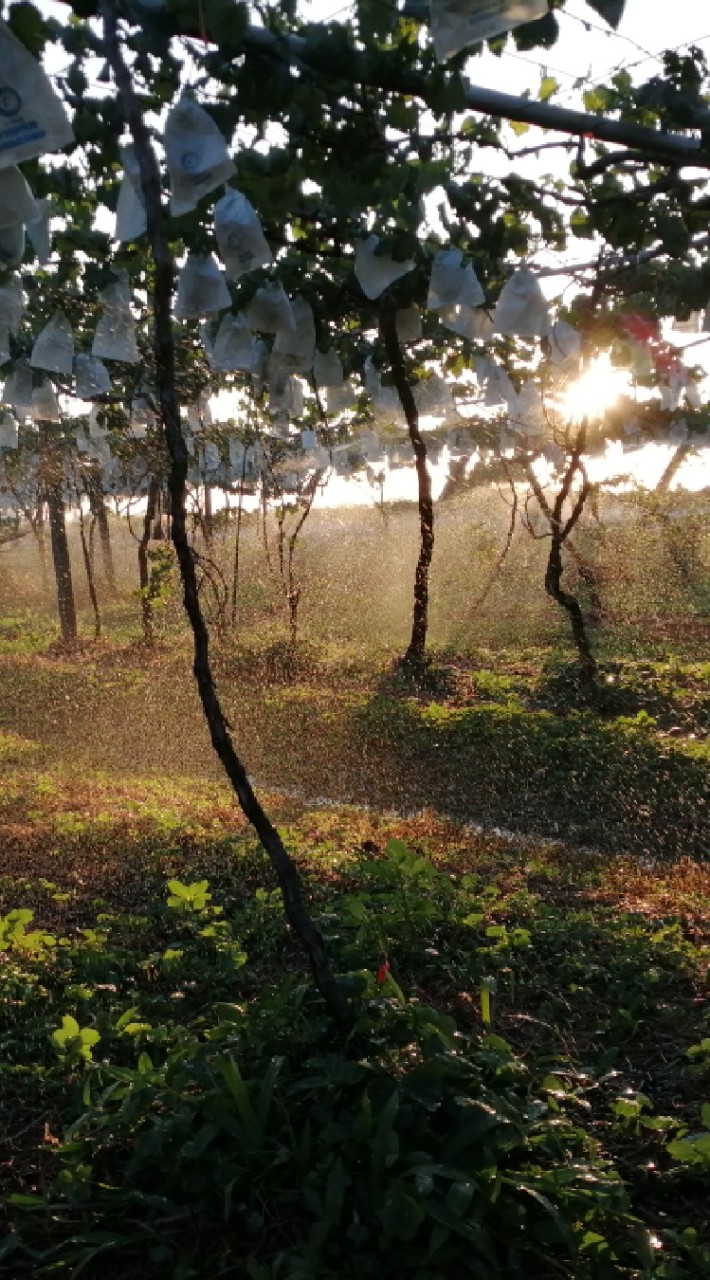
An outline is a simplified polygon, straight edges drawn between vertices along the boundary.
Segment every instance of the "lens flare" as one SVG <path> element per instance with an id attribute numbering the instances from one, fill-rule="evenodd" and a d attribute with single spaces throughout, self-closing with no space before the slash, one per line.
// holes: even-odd
<path id="1" fill-rule="evenodd" d="M 630 390 L 631 382 L 628 371 L 614 367 L 608 354 L 602 354 L 594 359 L 581 376 L 568 384 L 560 399 L 560 408 L 565 417 L 572 421 L 580 421 L 585 418 L 598 421 L 624 394 Z"/>

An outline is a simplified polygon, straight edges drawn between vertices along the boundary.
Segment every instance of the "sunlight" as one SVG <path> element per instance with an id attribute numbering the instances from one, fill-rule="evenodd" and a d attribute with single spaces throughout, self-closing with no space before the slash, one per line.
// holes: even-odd
<path id="1" fill-rule="evenodd" d="M 630 390 L 631 382 L 628 370 L 619 369 L 613 365 L 608 354 L 604 353 L 594 359 L 584 373 L 569 383 L 560 399 L 560 410 L 572 421 L 580 421 L 584 418 L 598 419 L 619 400 L 622 395 Z"/>

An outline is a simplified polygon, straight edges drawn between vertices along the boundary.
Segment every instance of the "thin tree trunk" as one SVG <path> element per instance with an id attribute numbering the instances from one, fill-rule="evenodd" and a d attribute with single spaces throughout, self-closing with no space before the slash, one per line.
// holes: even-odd
<path id="1" fill-rule="evenodd" d="M 51 424 L 39 423 L 42 436 L 42 465 L 44 497 L 47 504 L 50 529 L 50 540 L 57 594 L 58 612 L 62 639 L 65 644 L 70 645 L 76 642 L 78 633 L 76 609 L 66 528 L 65 507 L 63 492 L 63 472 L 61 458 L 53 443 L 51 436 Z"/>
<path id="2" fill-rule="evenodd" d="M 205 480 L 204 487 L 204 501 L 203 532 L 206 546 L 209 550 L 213 545 L 214 524 L 212 493 L 212 489 L 210 483 Z"/>
<path id="3" fill-rule="evenodd" d="M 233 569 L 231 595 L 231 626 L 236 627 L 241 543 L 241 531 L 243 512 L 243 505 L 247 458 L 246 449 L 244 447 L 242 459 L 242 472 L 239 485 L 236 530 L 234 552 Z"/>
<path id="4" fill-rule="evenodd" d="M 46 596 L 49 591 L 49 581 L 46 540 L 45 507 L 44 501 L 40 498 L 37 504 L 36 513 L 33 523 L 33 529 L 35 537 L 40 566 L 40 572 L 43 592 Z"/>
<path id="5" fill-rule="evenodd" d="M 186 486 L 188 455 L 181 427 L 176 378 L 172 307 L 175 267 L 167 236 L 160 172 L 150 137 L 122 52 L 114 0 L 102 0 L 105 50 L 135 146 L 147 216 L 148 230 L 154 265 L 153 299 L 155 360 L 161 423 L 170 460 L 169 489 L 171 504 L 171 530 L 182 580 L 184 605 L 194 637 L 194 674 L 212 743 L 244 813 L 255 830 L 271 862 L 282 893 L 286 916 L 308 955 L 313 977 L 333 1017 L 344 1028 L 352 1024 L 349 1004 L 328 963 L 324 941 L 305 904 L 300 875 L 281 838 L 258 801 L 233 743 L 214 681 L 209 654 L 209 634 L 200 604 L 194 557 L 188 539 L 186 517 Z"/>
<path id="6" fill-rule="evenodd" d="M 306 494 L 306 502 L 295 527 L 288 539 L 287 562 L 286 591 L 289 613 L 290 646 L 293 651 L 296 647 L 298 634 L 298 612 L 301 596 L 301 586 L 296 582 L 294 566 L 294 560 L 298 539 L 311 512 L 320 480 L 323 474 L 323 470 L 317 470 L 310 481 Z"/>
<path id="7" fill-rule="evenodd" d="M 410 439 L 414 453 L 418 488 L 418 505 L 420 532 L 420 548 L 415 574 L 411 638 L 403 659 L 403 665 L 418 671 L 426 662 L 429 602 L 429 576 L 434 547 L 434 515 L 431 480 L 428 466 L 426 446 L 419 428 L 419 414 L 407 375 L 396 327 L 396 313 L 393 307 L 384 307 L 380 314 L 380 328 L 393 379 L 406 420 Z"/>
<path id="8" fill-rule="evenodd" d="M 96 521 L 99 533 L 104 578 L 107 588 L 113 596 L 116 592 L 116 579 L 108 518 L 104 495 L 100 465 L 99 461 L 93 461 L 88 467 L 86 475 L 86 481 L 91 513 Z"/>
<path id="9" fill-rule="evenodd" d="M 80 540 L 89 593 L 95 620 L 94 635 L 95 639 L 100 639 L 102 628 L 102 622 L 98 597 L 96 589 L 91 550 L 87 541 L 84 518 L 80 496 L 79 501 L 79 528 Z"/>
<path id="10" fill-rule="evenodd" d="M 604 616 L 604 603 L 599 591 L 597 571 L 592 563 L 585 558 L 567 534 L 565 538 L 565 548 L 577 566 L 577 571 L 589 594 L 589 621 L 595 625 L 601 622 Z M 526 461 L 524 465 L 528 481 L 535 494 L 538 504 L 551 525 L 554 519 L 553 510 L 535 476 L 530 463 Z"/>
<path id="11" fill-rule="evenodd" d="M 576 597 L 562 588 L 561 581 L 563 571 L 562 552 L 563 538 L 560 528 L 553 528 L 548 561 L 545 578 L 545 587 L 548 594 L 568 613 L 573 639 L 578 652 L 583 676 L 588 681 L 593 681 L 597 672 L 597 665 L 588 640 L 584 618 L 580 604 Z"/>
<path id="12" fill-rule="evenodd" d="M 562 549 L 582 513 L 591 488 L 585 478 L 573 506 L 572 512 L 566 521 L 563 517 L 564 509 L 576 473 L 582 466 L 581 460 L 586 442 L 586 429 L 582 427 L 554 503 L 551 507 L 530 467 L 529 478 L 539 504 L 549 521 L 551 540 L 545 579 L 546 592 L 568 615 L 574 643 L 578 652 L 582 675 L 586 682 L 593 683 L 597 673 L 597 665 L 588 639 L 584 617 L 579 601 L 573 594 L 563 589 L 561 581 L 564 570 Z"/>
<path id="13" fill-rule="evenodd" d="M 144 515 L 142 531 L 138 546 L 139 579 L 143 641 L 148 647 L 153 645 L 155 637 L 153 602 L 150 593 L 150 576 L 148 558 L 148 546 L 150 541 L 160 494 L 160 484 L 157 478 L 150 477 L 146 507 Z"/>
<path id="14" fill-rule="evenodd" d="M 686 458 L 688 457 L 692 450 L 692 444 L 688 441 L 683 441 L 676 449 L 672 455 L 656 487 L 656 493 L 668 493 L 672 482 Z"/>

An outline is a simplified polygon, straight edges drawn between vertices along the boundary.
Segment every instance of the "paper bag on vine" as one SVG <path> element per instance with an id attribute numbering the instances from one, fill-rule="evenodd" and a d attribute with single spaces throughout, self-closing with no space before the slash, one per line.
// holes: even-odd
<path id="1" fill-rule="evenodd" d="M 32 398 L 31 416 L 36 420 L 56 423 L 61 421 L 61 415 L 58 400 L 53 385 L 48 379 L 44 379 L 41 384 L 33 389 Z"/>
<path id="2" fill-rule="evenodd" d="M 81 427 L 77 427 L 74 434 L 75 438 L 77 452 L 80 454 L 85 455 L 89 453 L 89 442 L 85 430 Z"/>
<path id="3" fill-rule="evenodd" d="M 349 410 L 356 404 L 358 397 L 358 390 L 351 381 L 347 380 L 340 385 L 326 388 L 325 395 L 327 413 L 335 414 Z"/>
<path id="4" fill-rule="evenodd" d="M 108 370 L 101 360 L 90 354 L 78 354 L 75 358 L 74 364 L 75 378 L 75 394 L 78 399 L 91 400 L 109 393 L 111 389 L 111 380 Z"/>
<path id="5" fill-rule="evenodd" d="M 318 390 L 341 387 L 343 383 L 343 365 L 335 349 L 331 347 L 327 353 L 316 350 L 313 363 L 313 373 Z"/>
<path id="6" fill-rule="evenodd" d="M 551 327 L 547 303 L 536 278 L 528 268 L 522 267 L 514 272 L 501 291 L 493 317 L 495 332 L 510 336 L 531 337 L 547 336 Z"/>
<path id="7" fill-rule="evenodd" d="M 464 49 L 480 41 L 492 38 L 525 23 L 538 19 L 548 13 L 548 0 L 430 0 L 431 16 L 431 28 L 437 59 L 445 61 Z"/>
<path id="8" fill-rule="evenodd" d="M 511 412 L 515 409 L 517 402 L 517 394 L 508 373 L 489 358 L 477 358 L 475 364 L 475 373 L 478 381 L 485 391 L 484 402 L 486 406 L 492 407 L 505 403 Z"/>
<path id="9" fill-rule="evenodd" d="M 258 215 L 249 201 L 242 193 L 232 188 L 215 204 L 214 215 L 215 233 L 220 254 L 225 264 L 226 273 L 229 278 L 236 280 L 246 273 L 260 266 L 268 266 L 272 261 L 272 254 L 264 235 Z"/>
<path id="10" fill-rule="evenodd" d="M 202 393 L 195 402 L 187 406 L 186 417 L 188 427 L 194 432 L 198 434 L 204 429 L 213 425 L 213 417 L 210 402 L 210 394 Z"/>
<path id="11" fill-rule="evenodd" d="M 448 329 L 471 342 L 476 341 L 488 342 L 492 340 L 494 330 L 493 319 L 484 307 L 471 307 L 459 304 L 453 304 L 442 308 L 440 314 L 443 325 Z"/>
<path id="12" fill-rule="evenodd" d="M 141 182 L 140 169 L 132 143 L 120 149 L 124 168 L 124 172 L 118 197 L 116 212 L 115 238 L 120 242 L 137 240 L 145 234 L 147 229 L 147 218 Z"/>
<path id="13" fill-rule="evenodd" d="M 380 296 L 384 290 L 397 280 L 412 271 L 415 264 L 413 260 L 396 261 L 388 251 L 377 253 L 382 243 L 378 236 L 372 235 L 366 239 L 359 241 L 356 247 L 354 273 L 363 292 L 371 301 Z"/>
<path id="14" fill-rule="evenodd" d="M 13 276 L 5 286 L 0 287 L 0 325 L 4 331 L 10 334 L 16 334 L 21 326 L 24 309 L 24 296 L 20 276 Z"/>
<path id="15" fill-rule="evenodd" d="M 0 229 L 19 223 L 25 223 L 39 216 L 39 210 L 31 190 L 23 174 L 17 166 L 12 165 L 5 168 L 0 168 Z M 0 119 L 2 118 L 0 106 Z"/>
<path id="16" fill-rule="evenodd" d="M 175 308 L 175 314 L 178 319 L 195 319 L 211 313 L 217 312 L 231 306 L 231 297 L 224 276 L 219 267 L 214 255 L 189 254 L 178 276 L 177 296 Z"/>
<path id="17" fill-rule="evenodd" d="M 18 426 L 17 422 L 10 412 L 6 411 L 0 419 L 0 449 L 13 450 L 18 449 Z"/>
<path id="18" fill-rule="evenodd" d="M 451 248 L 440 252 L 436 255 L 432 268 L 427 303 L 429 309 L 437 309 L 457 304 L 471 308 L 477 307 L 485 302 L 485 295 L 471 264 L 463 265 L 463 254 L 460 249 Z"/>
<path id="19" fill-rule="evenodd" d="M 405 343 L 417 341 L 422 337 L 422 324 L 421 315 L 416 305 L 412 305 L 407 308 L 397 310 L 395 318 L 397 336 L 400 343 Z"/>
<path id="20" fill-rule="evenodd" d="M 59 150 L 74 141 L 72 128 L 64 106 L 39 62 L 34 58 L 12 32 L 6 22 L 0 20 L 0 145 L 0 170 L 25 160 Z"/>
<path id="21" fill-rule="evenodd" d="M 246 319 L 252 328 L 261 332 L 276 333 L 295 329 L 295 322 L 292 306 L 281 284 L 274 281 L 258 289 L 253 296 L 246 310 Z"/>
<path id="22" fill-rule="evenodd" d="M 291 308 L 294 323 L 292 329 L 287 329 L 277 332 L 273 349 L 279 356 L 283 365 L 292 373 L 308 374 L 311 370 L 314 361 L 316 334 L 312 307 L 298 294 L 292 301 Z"/>
<path id="23" fill-rule="evenodd" d="M 131 311 L 131 297 L 127 274 L 123 271 L 113 283 L 102 290 L 100 294 L 100 301 L 103 307 L 103 313 L 98 322 L 92 346 L 92 354 L 101 359 L 117 360 L 127 363 L 139 363 L 141 358 L 136 339 L 135 324 Z"/>
<path id="24" fill-rule="evenodd" d="M 221 457 L 217 446 L 212 442 L 207 441 L 202 448 L 200 461 L 202 469 L 205 473 L 214 473 L 221 467 Z"/>
<path id="25" fill-rule="evenodd" d="M 20 420 L 26 417 L 31 413 L 32 404 L 33 382 L 32 372 L 27 361 L 21 360 L 15 366 L 4 383 L 2 398 L 3 403 L 12 408 Z"/>
<path id="26" fill-rule="evenodd" d="M 67 317 L 59 311 L 41 331 L 35 341 L 30 359 L 32 367 L 58 373 L 70 377 L 73 371 L 74 351 L 74 343 L 72 326 Z"/>
<path id="27" fill-rule="evenodd" d="M 177 216 L 194 210 L 201 198 L 228 180 L 235 173 L 235 166 L 229 155 L 226 141 L 214 120 L 192 97 L 184 93 L 168 113 L 164 138 L 167 166 L 171 184 L 171 214 Z"/>
<path id="28" fill-rule="evenodd" d="M 155 416 L 150 403 L 145 395 L 137 395 L 132 401 L 130 415 L 130 434 L 133 439 L 144 439 L 147 435 L 149 428 L 153 428 L 155 424 Z"/>
<path id="29" fill-rule="evenodd" d="M 47 199 L 42 199 L 36 202 L 38 212 L 37 216 L 26 223 L 26 232 L 39 263 L 43 265 L 47 263 L 51 256 L 51 227 L 50 223 L 51 211 L 51 202 Z"/>
<path id="30" fill-rule="evenodd" d="M 550 348 L 550 358 L 553 364 L 560 365 L 579 356 L 581 349 L 582 341 L 581 334 L 565 321 L 559 320 L 551 326 L 548 336 Z"/>
<path id="31" fill-rule="evenodd" d="M 23 223 L 17 223 L 0 229 L 0 269 L 11 269 L 19 266 L 23 259 L 26 245 L 25 227 Z"/>
<path id="32" fill-rule="evenodd" d="M 222 319 L 211 351 L 210 364 L 217 372 L 255 372 L 254 335 L 245 318 L 241 313 L 235 315 L 229 312 Z"/>

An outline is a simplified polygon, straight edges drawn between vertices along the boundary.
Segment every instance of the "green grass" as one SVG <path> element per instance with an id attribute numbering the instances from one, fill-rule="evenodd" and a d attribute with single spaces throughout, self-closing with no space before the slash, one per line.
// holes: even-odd
<path id="1" fill-rule="evenodd" d="M 697 1135 L 703 1133 L 710 1028 L 704 996 L 709 955 L 710 870 L 688 858 L 650 873 L 633 858 L 580 854 L 562 846 L 475 835 L 430 813 L 406 821 L 354 808 L 313 809 L 279 796 L 268 803 L 306 878 L 336 969 L 346 978 L 358 1015 L 356 1032 L 340 1047 L 302 968 L 265 860 L 222 785 L 155 776 L 123 780 L 89 770 L 79 780 L 62 767 L 37 770 L 20 758 L 10 765 L 0 803 L 0 930 L 5 961 L 0 982 L 1 1178 L 11 1225 L 1 1257 L 17 1278 L 59 1274 L 179 1278 L 221 1275 L 354 1277 L 373 1265 L 386 1276 L 510 1275 L 683 1278 L 705 1273 L 710 1264 L 705 1210 L 709 1176 Z M 167 881 L 208 884 L 194 907 L 168 906 Z"/>

